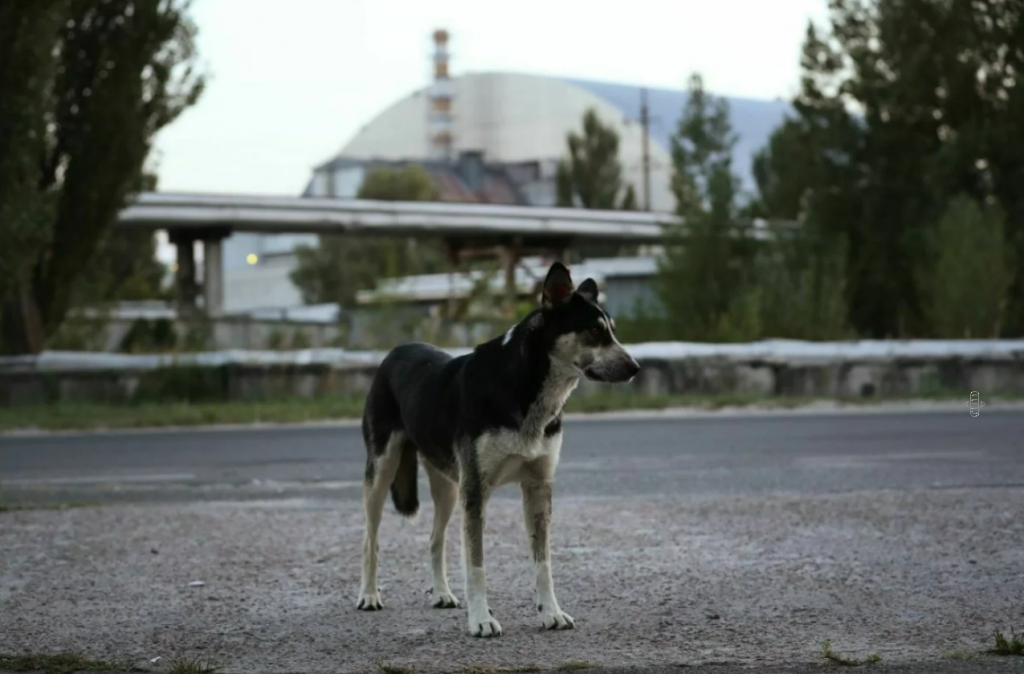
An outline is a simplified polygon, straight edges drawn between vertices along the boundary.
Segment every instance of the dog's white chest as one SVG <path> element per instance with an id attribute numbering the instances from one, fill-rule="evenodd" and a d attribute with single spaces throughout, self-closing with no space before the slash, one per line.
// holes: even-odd
<path id="1" fill-rule="evenodd" d="M 477 442 L 477 461 L 485 480 L 494 487 L 518 480 L 537 462 L 543 460 L 552 472 L 558 463 L 562 438 L 561 432 L 547 437 L 545 430 L 560 414 L 567 399 L 578 383 L 578 378 L 572 373 L 554 372 L 542 388 L 536 400 L 522 420 L 518 429 L 502 429 L 489 432 L 480 437 Z"/>
<path id="2" fill-rule="evenodd" d="M 561 433 L 551 437 L 524 437 L 519 431 L 503 430 L 486 434 L 479 439 L 477 445 L 477 461 L 484 479 L 494 487 L 520 480 L 524 471 L 532 464 L 542 459 L 549 461 L 552 467 L 557 464 L 561 446 Z"/>

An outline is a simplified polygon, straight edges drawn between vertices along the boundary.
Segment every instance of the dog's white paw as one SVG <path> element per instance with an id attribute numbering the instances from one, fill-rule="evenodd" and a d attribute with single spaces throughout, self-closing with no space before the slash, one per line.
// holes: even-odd
<path id="1" fill-rule="evenodd" d="M 539 604 L 538 609 L 540 613 L 540 617 L 543 628 L 547 630 L 558 630 L 573 629 L 575 625 L 573 618 L 556 606 L 549 608 Z"/>
<path id="2" fill-rule="evenodd" d="M 383 609 L 383 605 L 381 601 L 379 592 L 370 592 L 365 591 L 361 592 L 357 602 L 357 610 L 374 611 Z"/>
<path id="3" fill-rule="evenodd" d="M 469 620 L 469 631 L 472 636 L 487 638 L 500 636 L 502 633 L 502 629 L 498 621 L 494 619 L 489 609 L 485 611 L 470 611 Z"/>
<path id="4" fill-rule="evenodd" d="M 433 608 L 450 609 L 459 608 L 460 603 L 457 597 L 449 590 L 437 591 L 432 589 L 431 593 L 432 597 L 431 604 Z"/>

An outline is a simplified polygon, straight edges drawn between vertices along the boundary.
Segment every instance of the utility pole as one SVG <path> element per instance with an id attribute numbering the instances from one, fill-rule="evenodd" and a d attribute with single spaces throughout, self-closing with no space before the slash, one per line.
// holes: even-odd
<path id="1" fill-rule="evenodd" d="M 644 210 L 651 211 L 650 171 L 649 132 L 650 122 L 646 88 L 641 88 L 641 101 L 640 118 L 642 129 L 642 162 L 643 178 Z"/>

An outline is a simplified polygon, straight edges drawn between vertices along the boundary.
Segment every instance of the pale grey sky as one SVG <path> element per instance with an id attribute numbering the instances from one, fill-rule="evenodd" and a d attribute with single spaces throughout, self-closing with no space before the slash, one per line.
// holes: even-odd
<path id="1" fill-rule="evenodd" d="M 441 26 L 451 31 L 452 75 L 473 71 L 513 71 L 682 89 L 690 72 L 700 70 L 709 89 L 717 93 L 756 98 L 790 98 L 797 88 L 799 51 L 808 19 L 824 22 L 827 0 L 633 0 L 613 3 L 606 0 L 518 0 L 511 2 L 448 0 L 195 0 L 193 14 L 198 24 L 201 59 L 210 76 L 205 97 L 160 136 L 155 154 L 162 190 L 255 193 L 297 195 L 303 189 L 313 166 L 335 154 L 376 113 L 430 81 L 431 32 Z"/>

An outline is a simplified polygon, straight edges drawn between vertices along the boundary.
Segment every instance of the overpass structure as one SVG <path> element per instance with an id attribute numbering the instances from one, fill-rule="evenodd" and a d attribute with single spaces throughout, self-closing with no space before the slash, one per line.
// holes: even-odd
<path id="1" fill-rule="evenodd" d="M 165 230 L 178 255 L 176 278 L 177 297 L 180 308 L 194 306 L 198 291 L 193 242 L 202 241 L 205 249 L 203 294 L 205 307 L 213 315 L 223 307 L 223 276 L 221 242 L 234 232 L 336 234 L 358 236 L 436 237 L 444 240 L 454 266 L 467 257 L 496 255 L 502 264 L 508 284 L 514 288 L 515 268 L 523 255 L 540 253 L 560 258 L 568 247 L 581 242 L 653 244 L 661 242 L 668 228 L 681 224 L 672 214 L 658 213 L 435 202 L 403 202 L 216 194 L 194 194 L 151 192 L 141 194 L 120 214 L 117 228 Z"/>

